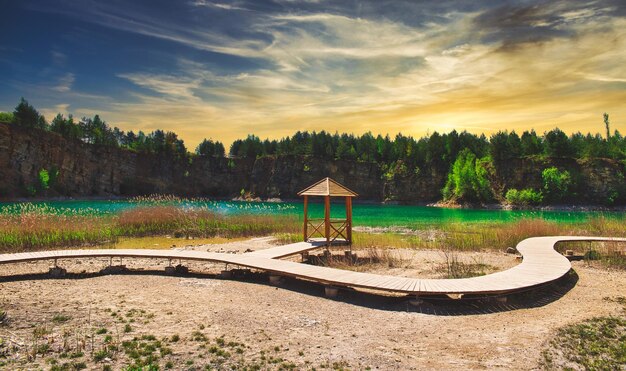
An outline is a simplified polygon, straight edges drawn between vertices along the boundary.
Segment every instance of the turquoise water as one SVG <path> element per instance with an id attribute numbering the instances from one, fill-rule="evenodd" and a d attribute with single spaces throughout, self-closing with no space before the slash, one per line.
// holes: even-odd
<path id="1" fill-rule="evenodd" d="M 564 223 L 575 222 L 583 222 L 589 218 L 602 215 L 609 218 L 626 219 L 626 212 L 592 212 L 570 211 L 524 211 L 461 209 L 454 209 L 419 206 L 371 204 L 362 204 L 354 203 L 353 208 L 353 221 L 355 226 L 404 226 L 408 227 L 431 224 L 456 223 L 503 222 L 518 220 L 525 218 L 537 218 Z M 53 201 L 29 203 L 0 203 L 0 214 L 14 213 L 23 208 L 37 207 L 51 213 L 84 214 L 93 214 L 100 215 L 111 214 L 148 204 L 129 200 L 83 200 L 81 201 Z M 175 204 L 185 208 L 205 208 L 216 212 L 233 215 L 245 213 L 280 215 L 295 215 L 301 217 L 303 206 L 301 202 L 281 202 L 277 203 L 257 202 L 209 201 L 182 201 Z M 311 203 L 309 207 L 310 218 L 323 217 L 323 203 Z M 331 216 L 337 218 L 345 217 L 345 209 L 343 204 L 333 204 L 331 208 Z"/>

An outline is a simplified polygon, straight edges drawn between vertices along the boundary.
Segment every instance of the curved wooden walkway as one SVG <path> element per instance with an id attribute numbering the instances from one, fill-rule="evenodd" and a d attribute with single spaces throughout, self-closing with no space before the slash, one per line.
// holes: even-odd
<path id="1" fill-rule="evenodd" d="M 573 241 L 603 241 L 626 242 L 626 238 L 554 236 L 530 238 L 522 241 L 517 245 L 517 249 L 523 257 L 522 263 L 510 269 L 492 274 L 478 277 L 459 279 L 423 279 L 363 273 L 297 263 L 278 259 L 320 247 L 309 243 L 300 243 L 282 246 L 252 253 L 238 254 L 213 253 L 200 251 L 129 249 L 64 250 L 5 254 L 0 254 L 0 264 L 16 263 L 43 260 L 50 260 L 107 257 L 175 259 L 214 262 L 236 265 L 268 272 L 273 275 L 288 276 L 312 281 L 331 286 L 360 288 L 418 295 L 500 294 L 516 292 L 556 280 L 568 273 L 571 268 L 569 260 L 553 249 L 556 242 Z"/>

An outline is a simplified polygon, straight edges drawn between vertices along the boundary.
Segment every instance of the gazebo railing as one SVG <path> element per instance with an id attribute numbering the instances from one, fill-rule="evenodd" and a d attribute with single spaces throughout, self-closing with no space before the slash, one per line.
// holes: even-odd
<path id="1" fill-rule="evenodd" d="M 331 242 L 336 240 L 340 237 L 347 241 L 349 240 L 347 235 L 348 223 L 348 219 L 330 219 L 330 235 L 329 239 Z M 308 219 L 307 223 L 310 228 L 307 228 L 307 240 L 315 237 L 319 237 L 326 238 L 325 233 L 325 219 L 321 218 L 314 219 Z"/>

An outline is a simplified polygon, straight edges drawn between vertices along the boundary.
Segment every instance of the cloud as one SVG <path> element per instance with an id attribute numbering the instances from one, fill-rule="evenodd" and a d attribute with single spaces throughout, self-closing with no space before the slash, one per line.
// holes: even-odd
<path id="1" fill-rule="evenodd" d="M 204 0 L 195 0 L 190 2 L 190 4 L 196 7 L 209 7 L 226 10 L 240 10 L 249 11 L 249 9 L 235 5 L 232 4 L 222 3 L 213 2 Z"/>
<path id="2" fill-rule="evenodd" d="M 60 67 L 64 67 L 66 63 L 67 59 L 67 55 L 61 52 L 53 50 L 54 51 L 51 51 L 52 62 L 54 66 Z"/>
<path id="3" fill-rule="evenodd" d="M 52 88 L 54 90 L 58 92 L 69 92 L 75 80 L 75 75 L 72 73 L 67 73 L 62 76 L 58 78 L 58 80 L 57 85 Z"/>
<path id="4" fill-rule="evenodd" d="M 148 69 L 140 64 L 130 64 L 114 76 L 133 84 L 127 99 L 110 99 L 106 105 L 97 105 L 100 100 L 72 106 L 83 112 L 99 112 L 114 124 L 127 129 L 153 130 L 160 127 L 177 131 L 191 147 L 207 136 L 228 142 L 250 133 L 275 138 L 301 130 L 315 130 L 410 134 L 419 135 L 434 131 L 463 130 L 488 133 L 503 129 L 551 128 L 558 125 L 569 131 L 586 130 L 606 110 L 614 117 L 626 116 L 626 77 L 622 71 L 626 56 L 626 19 L 618 16 L 624 7 L 615 1 L 575 2 L 498 2 L 497 7 L 482 1 L 461 4 L 444 0 L 435 4 L 361 2 L 356 9 L 337 3 L 274 3 L 246 2 L 219 3 L 200 0 L 185 4 L 180 13 L 165 17 L 149 7 L 121 7 L 115 3 L 99 3 L 68 13 L 107 28 L 142 35 L 188 48 L 192 52 L 165 53 L 169 67 Z M 73 76 L 66 88 L 56 91 L 70 94 Z M 217 59 L 201 50 L 227 55 Z M 241 7 L 255 12 L 228 11 Z"/>
<path id="5" fill-rule="evenodd" d="M 142 73 L 130 73 L 126 74 L 118 74 L 117 76 L 128 80 L 139 86 L 143 87 L 165 96 L 188 99 L 197 99 L 194 95 L 193 90 L 199 87 L 200 81 L 190 77 L 153 75 Z"/>

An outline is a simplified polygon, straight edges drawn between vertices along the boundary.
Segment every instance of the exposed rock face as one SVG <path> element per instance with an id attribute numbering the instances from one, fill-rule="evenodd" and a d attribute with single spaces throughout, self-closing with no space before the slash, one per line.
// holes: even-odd
<path id="1" fill-rule="evenodd" d="M 52 171 L 58 168 L 58 177 L 46 192 L 46 196 L 125 196 L 156 193 L 165 193 L 185 196 L 234 197 L 240 195 L 241 189 L 263 198 L 297 198 L 297 192 L 324 177 L 329 176 L 357 192 L 360 200 L 385 201 L 404 203 L 425 203 L 439 200 L 447 175 L 446 169 L 427 169 L 419 173 L 385 178 L 379 164 L 339 160 L 329 161 L 295 156 L 269 157 L 257 159 L 195 158 L 190 162 L 152 154 L 140 154 L 124 149 L 86 144 L 79 141 L 71 141 L 53 133 L 19 128 L 12 125 L 0 124 L 0 198 L 10 198 L 28 195 L 27 188 L 38 185 L 38 174 L 41 169 Z M 512 188 L 541 188 L 541 170 L 553 166 L 569 170 L 576 179 L 576 191 L 578 203 L 603 203 L 615 192 L 623 192 L 625 165 L 616 161 L 603 159 L 586 160 L 560 159 L 517 159 L 500 172 L 509 176 L 505 179 L 496 175 L 495 181 L 501 190 Z"/>
<path id="2" fill-rule="evenodd" d="M 518 189 L 532 188 L 538 190 L 542 189 L 542 170 L 551 167 L 557 167 L 560 171 L 567 170 L 570 174 L 573 182 L 568 202 L 582 204 L 626 204 L 626 183 L 624 179 L 626 172 L 626 164 L 610 159 L 586 159 L 558 158 L 523 158 L 510 161 L 507 166 L 508 177 L 499 176 L 497 181 L 501 183 L 503 189 L 513 188 Z M 611 203 L 611 199 L 616 200 Z"/>

